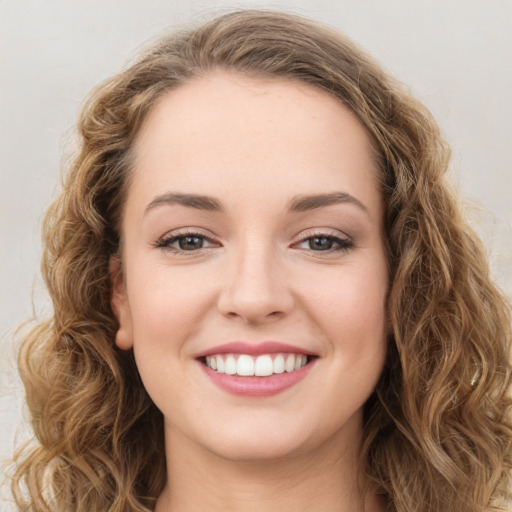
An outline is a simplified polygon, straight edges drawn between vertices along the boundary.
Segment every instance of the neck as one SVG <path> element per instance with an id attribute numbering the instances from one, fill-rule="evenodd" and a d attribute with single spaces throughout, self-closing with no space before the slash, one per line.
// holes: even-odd
<path id="1" fill-rule="evenodd" d="M 296 512 L 379 512 L 383 510 L 380 506 L 374 493 L 368 492 L 363 496 L 364 481 L 357 470 L 359 446 L 348 447 L 327 445 L 319 447 L 313 452 L 291 455 L 277 460 L 251 461 L 238 461 L 228 460 L 197 446 L 179 432 L 170 428 L 166 434 L 166 449 L 168 472 L 168 482 L 157 503 L 155 512 L 263 512 L 279 510 L 292 510 Z"/>

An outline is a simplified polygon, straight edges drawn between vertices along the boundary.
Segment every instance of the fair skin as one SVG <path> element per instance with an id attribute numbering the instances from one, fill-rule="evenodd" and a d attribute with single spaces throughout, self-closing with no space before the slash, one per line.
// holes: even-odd
<path id="1" fill-rule="evenodd" d="M 383 203 L 376 178 L 377 171 L 367 137 L 355 116 L 331 96 L 303 84 L 216 72 L 169 92 L 156 104 L 141 130 L 136 143 L 134 173 L 122 216 L 122 270 L 118 258 L 110 262 L 114 283 L 112 304 L 120 325 L 115 343 L 122 349 L 133 349 L 143 384 L 164 417 L 168 482 L 155 507 L 157 512 L 252 511 L 288 510 L 334 512 L 380 511 L 379 504 L 370 492 L 363 504 L 358 457 L 360 449 L 363 405 L 374 389 L 384 364 L 388 324 L 385 304 L 388 276 L 383 230 Z M 266 365 L 270 364 L 270 374 L 244 375 Z M 282 363 L 289 357 L 298 365 L 283 370 Z"/>

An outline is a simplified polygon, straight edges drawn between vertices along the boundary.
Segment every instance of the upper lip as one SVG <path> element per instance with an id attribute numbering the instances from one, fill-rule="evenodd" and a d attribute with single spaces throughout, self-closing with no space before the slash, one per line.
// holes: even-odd
<path id="1" fill-rule="evenodd" d="M 199 353 L 193 357 L 198 358 L 219 354 L 239 354 L 258 355 L 276 353 L 286 353 L 301 354 L 311 356 L 315 356 L 316 354 L 310 351 L 300 347 L 275 341 L 266 341 L 259 343 L 249 343 L 241 341 L 235 341 L 215 346 Z"/>

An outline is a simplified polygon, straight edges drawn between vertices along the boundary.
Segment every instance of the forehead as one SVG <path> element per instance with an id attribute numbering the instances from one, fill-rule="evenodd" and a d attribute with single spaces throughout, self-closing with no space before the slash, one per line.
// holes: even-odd
<path id="1" fill-rule="evenodd" d="M 243 128 L 242 134 L 249 132 L 255 137 L 264 130 L 266 135 L 276 134 L 285 124 L 294 128 L 292 136 L 297 137 L 299 127 L 303 127 L 303 135 L 309 139 L 316 134 L 322 136 L 321 129 L 339 131 L 341 117 L 344 122 L 343 130 L 368 142 L 367 134 L 353 113 L 336 98 L 324 91 L 303 82 L 274 78 L 252 77 L 225 71 L 216 71 L 194 79 L 166 93 L 156 102 L 138 135 L 136 146 L 139 153 L 145 147 L 149 148 L 152 141 L 157 143 L 155 127 L 161 126 L 170 134 L 188 136 L 198 133 L 209 132 L 210 137 L 224 135 L 217 131 L 221 122 L 229 123 L 232 128 Z M 257 143 L 257 138 L 251 141 Z"/>
<path id="2" fill-rule="evenodd" d="M 333 180 L 343 178 L 343 186 L 357 189 L 364 181 L 376 188 L 376 166 L 369 140 L 365 130 L 352 112 L 333 96 L 306 84 L 279 79 L 251 78 L 227 72 L 217 72 L 194 80 L 165 94 L 153 107 L 138 136 L 135 147 L 135 173 L 133 185 L 149 183 L 202 193 L 223 192 L 228 182 L 231 190 L 236 191 L 237 187 L 250 185 L 255 193 L 269 194 L 269 181 L 275 188 L 291 195 L 302 193 L 304 187 L 320 193 L 337 187 Z"/>

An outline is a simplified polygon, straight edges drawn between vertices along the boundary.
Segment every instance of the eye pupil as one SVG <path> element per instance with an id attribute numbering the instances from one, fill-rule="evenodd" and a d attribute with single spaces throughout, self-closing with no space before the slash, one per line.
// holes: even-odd
<path id="1" fill-rule="evenodd" d="M 192 236 L 185 236 L 179 239 L 179 248 L 182 250 L 194 250 L 199 249 L 203 247 L 203 238 L 196 236 L 190 235 Z"/>
<path id="2" fill-rule="evenodd" d="M 333 244 L 333 243 L 332 239 L 325 237 L 321 236 L 319 237 L 312 237 L 309 241 L 310 248 L 313 250 L 328 250 L 332 248 Z"/>

